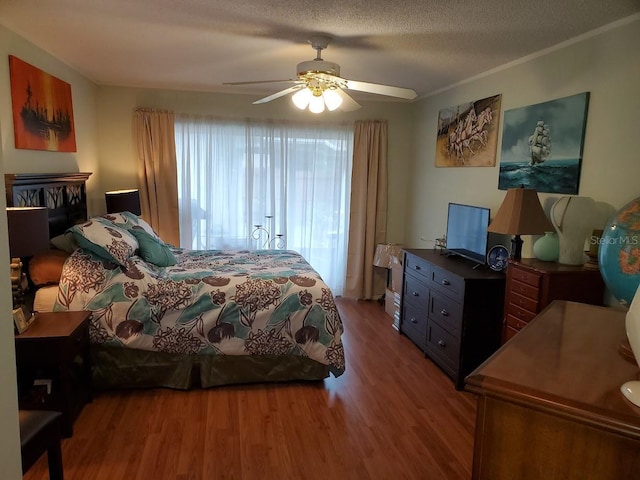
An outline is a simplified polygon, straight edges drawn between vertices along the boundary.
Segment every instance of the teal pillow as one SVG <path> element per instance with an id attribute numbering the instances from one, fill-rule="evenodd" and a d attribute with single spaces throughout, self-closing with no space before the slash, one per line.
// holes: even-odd
<path id="1" fill-rule="evenodd" d="M 150 233 L 139 227 L 133 227 L 128 231 L 137 239 L 139 246 L 139 256 L 143 258 L 146 262 L 150 263 L 159 267 L 166 267 L 175 265 L 177 262 L 175 257 L 168 246 L 158 238 L 150 234 Z"/>

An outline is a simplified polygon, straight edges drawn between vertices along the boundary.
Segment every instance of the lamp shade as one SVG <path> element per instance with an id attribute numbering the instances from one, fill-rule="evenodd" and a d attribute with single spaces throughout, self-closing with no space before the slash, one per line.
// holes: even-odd
<path id="1" fill-rule="evenodd" d="M 402 246 L 395 244 L 378 244 L 374 256 L 373 265 L 376 266 L 385 268 L 390 269 L 392 268 L 393 260 L 394 258 L 399 257 Z"/>
<path id="2" fill-rule="evenodd" d="M 524 188 L 514 188 L 508 190 L 506 195 L 497 213 L 487 229 L 488 232 L 504 234 L 519 235 L 533 235 L 542 234 L 548 231 L 555 231 L 554 227 L 545 214 L 538 197 L 536 190 Z"/>
<path id="3" fill-rule="evenodd" d="M 6 208 L 7 216 L 10 254 L 12 258 L 28 257 L 48 249 L 49 247 L 49 223 L 48 208 L 44 207 L 10 207 Z"/>
<path id="4" fill-rule="evenodd" d="M 137 189 L 129 189 L 125 190 L 109 191 L 105 193 L 105 197 L 107 210 L 107 213 L 116 213 L 126 211 L 128 211 L 136 215 L 141 215 L 141 210 L 139 192 Z"/>

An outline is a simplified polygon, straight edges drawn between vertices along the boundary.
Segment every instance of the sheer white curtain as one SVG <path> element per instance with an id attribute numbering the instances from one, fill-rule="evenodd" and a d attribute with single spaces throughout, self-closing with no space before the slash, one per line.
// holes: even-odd
<path id="1" fill-rule="evenodd" d="M 237 121 L 198 116 L 176 115 L 175 129 L 178 177 L 181 247 L 195 249 L 264 248 L 264 235 L 259 242 L 251 236 L 256 225 L 264 225 L 273 236 L 283 234 L 287 248 L 300 252 L 318 272 L 336 295 L 341 295 L 344 289 L 348 235 L 349 209 L 353 148 L 353 131 L 350 125 L 305 125 L 280 122 Z"/>

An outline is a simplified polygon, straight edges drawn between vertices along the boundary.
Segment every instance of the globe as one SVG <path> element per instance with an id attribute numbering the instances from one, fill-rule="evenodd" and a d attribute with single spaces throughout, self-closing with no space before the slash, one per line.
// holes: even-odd
<path id="1" fill-rule="evenodd" d="M 614 215 L 609 221 L 603 232 L 600 242 L 598 257 L 601 273 L 608 288 L 614 297 L 625 304 L 630 304 L 640 283 L 640 196 L 627 204 Z"/>

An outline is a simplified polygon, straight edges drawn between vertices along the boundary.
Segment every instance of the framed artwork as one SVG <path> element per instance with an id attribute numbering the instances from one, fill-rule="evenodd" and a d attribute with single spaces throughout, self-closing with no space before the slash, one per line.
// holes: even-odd
<path id="1" fill-rule="evenodd" d="M 11 92 L 15 142 L 15 148 L 20 149 L 42 150 L 64 152 L 76 152 L 75 132 L 71 91 L 71 85 L 11 55 L 9 57 Z"/>
<path id="2" fill-rule="evenodd" d="M 532 188 L 539 192 L 563 194 L 578 194 L 589 98 L 589 91 L 579 94 L 511 110 L 505 111 L 504 116 L 498 188 L 502 190 L 521 187 Z"/>
<path id="3" fill-rule="evenodd" d="M 29 319 L 26 318 L 23 309 L 19 307 L 19 308 L 13 310 L 13 318 L 15 327 L 18 333 L 20 334 L 26 331 L 29 327 L 32 322 L 34 317 L 32 317 Z"/>
<path id="4" fill-rule="evenodd" d="M 494 96 L 444 109 L 439 112 L 435 160 L 436 167 L 495 166 L 496 162 L 497 143 L 501 100 L 501 95 Z"/>

